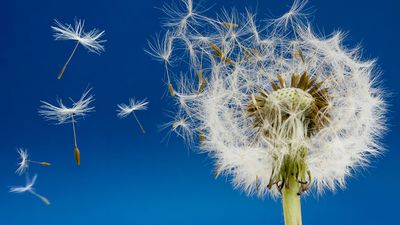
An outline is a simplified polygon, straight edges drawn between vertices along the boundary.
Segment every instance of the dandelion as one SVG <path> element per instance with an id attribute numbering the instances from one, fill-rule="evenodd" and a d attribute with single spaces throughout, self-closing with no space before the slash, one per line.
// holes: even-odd
<path id="1" fill-rule="evenodd" d="M 50 204 L 49 200 L 45 197 L 35 192 L 34 187 L 35 183 L 37 179 L 37 175 L 34 175 L 33 179 L 31 180 L 27 177 L 26 185 L 25 186 L 11 187 L 10 190 L 11 193 L 23 193 L 27 192 L 37 197 L 43 202 L 47 205 L 51 205 Z"/>
<path id="2" fill-rule="evenodd" d="M 174 119 L 170 124 L 171 132 L 180 128 L 191 134 L 180 135 L 191 143 L 193 137 L 198 137 L 200 151 L 208 153 L 215 161 L 215 177 L 222 175 L 230 176 L 234 187 L 241 189 L 249 195 L 281 197 L 286 225 L 302 224 L 301 217 L 300 197 L 311 189 L 320 194 L 327 190 L 345 187 L 347 178 L 356 170 L 369 164 L 371 157 L 379 155 L 383 149 L 378 140 L 385 131 L 385 109 L 384 92 L 378 87 L 374 60 L 363 60 L 358 49 L 348 49 L 343 44 L 343 33 L 336 32 L 329 36 L 316 35 L 305 17 L 304 9 L 306 1 L 296 0 L 288 13 L 278 19 L 270 20 L 262 26 L 256 22 L 256 16 L 250 13 L 240 14 L 233 12 L 230 19 L 213 19 L 193 13 L 190 20 L 185 20 L 180 23 L 175 20 L 167 27 L 167 34 L 173 41 L 171 56 L 178 55 L 183 62 L 178 70 L 187 70 L 185 82 L 169 68 L 172 82 L 176 87 L 173 99 L 178 107 L 177 114 L 178 120 Z M 188 54 L 188 42 L 194 54 Z M 225 26 L 227 21 L 238 26 Z M 180 25 L 185 23 L 185 29 Z"/>
<path id="3" fill-rule="evenodd" d="M 29 157 L 28 151 L 26 149 L 18 148 L 17 151 L 19 155 L 19 160 L 20 160 L 17 165 L 18 165 L 18 167 L 16 171 L 17 174 L 20 175 L 26 172 L 29 167 L 30 162 L 31 163 L 38 164 L 44 166 L 50 166 L 51 164 L 47 162 L 42 162 L 30 160 Z"/>
<path id="4" fill-rule="evenodd" d="M 135 117 L 134 118 L 138 124 L 143 134 L 145 133 L 144 127 L 143 126 L 139 120 L 135 113 L 135 111 L 143 110 L 147 110 L 147 106 L 149 102 L 145 100 L 140 101 L 136 101 L 133 99 L 129 99 L 129 105 L 123 104 L 119 104 L 117 105 L 118 109 L 117 112 L 118 112 L 117 116 L 120 118 L 124 118 L 131 114 Z"/>
<path id="5" fill-rule="evenodd" d="M 54 32 L 54 36 L 55 40 L 69 40 L 76 41 L 76 44 L 72 52 L 58 75 L 57 79 L 61 79 L 61 78 L 65 71 L 69 63 L 73 57 L 77 49 L 80 44 L 91 52 L 98 54 L 104 51 L 104 46 L 101 44 L 106 41 L 101 39 L 103 36 L 105 31 L 101 31 L 96 29 L 93 29 L 88 32 L 84 31 L 84 20 L 76 20 L 74 27 L 69 24 L 63 24 L 56 20 L 55 21 L 55 25 L 51 27 Z"/>
<path id="6" fill-rule="evenodd" d="M 85 116 L 89 113 L 94 111 L 94 107 L 90 106 L 94 99 L 93 95 L 88 95 L 91 89 L 87 89 L 82 95 L 80 99 L 76 102 L 72 100 L 72 104 L 70 108 L 64 105 L 61 99 L 57 100 L 59 106 L 56 106 L 44 101 L 40 101 L 43 105 L 40 106 L 39 113 L 41 115 L 46 119 L 56 121 L 57 125 L 61 124 L 70 123 L 72 124 L 73 131 L 74 145 L 74 157 L 77 165 L 80 165 L 80 151 L 77 144 L 76 131 L 76 124 L 79 119 Z"/>

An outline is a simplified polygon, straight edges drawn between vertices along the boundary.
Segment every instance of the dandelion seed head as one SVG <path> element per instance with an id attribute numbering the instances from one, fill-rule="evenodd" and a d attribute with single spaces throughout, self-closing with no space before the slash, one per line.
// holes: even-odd
<path id="1" fill-rule="evenodd" d="M 123 103 L 124 104 L 121 104 L 117 105 L 118 109 L 117 111 L 118 113 L 118 117 L 123 118 L 129 115 L 135 111 L 143 110 L 147 110 L 148 103 L 149 103 L 146 99 L 139 101 L 137 101 L 131 98 L 130 100 L 129 98 L 129 103 L 128 105 Z"/>
<path id="2" fill-rule="evenodd" d="M 55 40 L 72 40 L 77 41 L 81 44 L 87 49 L 91 52 L 99 54 L 104 51 L 104 46 L 102 45 L 106 40 L 101 39 L 106 31 L 102 31 L 95 29 L 93 29 L 88 32 L 84 31 L 84 20 L 76 20 L 74 26 L 70 24 L 63 24 L 56 20 L 55 21 L 55 25 L 50 27 L 54 30 L 54 35 Z"/>
<path id="3" fill-rule="evenodd" d="M 35 184 L 37 177 L 37 175 L 34 175 L 31 181 L 28 177 L 25 186 L 23 186 L 11 187 L 10 190 L 11 193 L 20 193 L 29 192 L 33 191 L 33 188 Z"/>
<path id="4" fill-rule="evenodd" d="M 173 40 L 171 48 L 170 57 L 177 55 L 184 62 L 179 69 L 188 71 L 183 79 L 180 72 L 175 73 L 171 68 L 167 67 L 176 88 L 174 97 L 178 109 L 173 119 L 168 125 L 172 131 L 191 142 L 198 137 L 202 140 L 200 150 L 209 154 L 216 162 L 218 173 L 232 178 L 233 185 L 249 194 L 277 196 L 287 179 L 288 173 L 292 172 L 301 185 L 301 193 L 311 188 L 321 193 L 325 190 L 333 190 L 345 187 L 346 177 L 350 176 L 360 167 L 368 165 L 371 157 L 380 154 L 383 149 L 379 141 L 385 130 L 385 114 L 386 106 L 382 89 L 378 86 L 374 60 L 365 60 L 360 54 L 360 48 L 350 49 L 343 45 L 343 32 L 336 32 L 329 36 L 320 35 L 315 33 L 306 19 L 304 10 L 306 1 L 296 0 L 288 13 L 263 25 L 256 23 L 256 16 L 248 13 L 243 14 L 223 12 L 221 18 L 213 19 L 194 12 L 186 23 L 184 30 L 178 22 L 169 24 L 167 34 Z M 196 76 L 200 70 L 207 82 L 199 92 L 201 80 Z"/>
<path id="5" fill-rule="evenodd" d="M 20 175 L 24 173 L 25 173 L 29 166 L 29 155 L 27 150 L 26 149 L 18 148 L 17 151 L 19 155 L 19 160 L 20 160 L 17 165 L 18 165 L 18 167 L 16 171 L 17 174 Z"/>
<path id="6" fill-rule="evenodd" d="M 82 95 L 80 99 L 76 102 L 72 100 L 72 104 L 70 108 L 64 105 L 61 99 L 57 100 L 59 106 L 56 106 L 44 101 L 41 101 L 42 105 L 41 105 L 39 110 L 39 114 L 48 120 L 56 121 L 58 125 L 59 124 L 69 123 L 73 121 L 77 121 L 80 118 L 85 117 L 89 113 L 94 111 L 94 107 L 89 105 L 94 101 L 94 96 L 88 93 L 92 90 L 88 88 Z"/>

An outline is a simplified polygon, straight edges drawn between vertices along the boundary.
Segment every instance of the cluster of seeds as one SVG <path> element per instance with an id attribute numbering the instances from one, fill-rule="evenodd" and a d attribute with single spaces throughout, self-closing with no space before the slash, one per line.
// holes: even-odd
<path id="1" fill-rule="evenodd" d="M 329 121 L 329 111 L 328 109 L 330 96 L 328 94 L 329 87 L 322 88 L 323 81 L 318 81 L 318 78 L 310 78 L 307 72 L 303 72 L 301 76 L 293 74 L 288 85 L 281 75 L 277 76 L 279 82 L 271 81 L 272 93 L 260 89 L 260 94 L 257 96 L 251 95 L 251 99 L 247 109 L 249 116 L 254 119 L 254 127 L 257 128 L 264 138 L 268 138 L 275 146 L 278 150 L 282 143 L 276 143 L 277 136 L 281 136 L 284 131 L 286 138 L 285 142 L 291 144 L 294 135 L 299 135 L 292 129 L 305 129 L 300 138 L 305 139 L 319 130 Z M 268 186 L 270 188 L 276 184 L 280 192 L 285 185 L 289 187 L 289 182 L 292 178 L 299 183 L 299 190 L 298 194 L 307 190 L 311 181 L 311 172 L 308 170 L 306 162 L 308 149 L 304 144 L 299 147 L 288 146 L 291 151 L 284 155 L 281 163 L 275 163 Z M 299 127 L 288 126 L 293 118 L 302 122 Z M 278 155 L 272 158 L 278 158 Z"/>

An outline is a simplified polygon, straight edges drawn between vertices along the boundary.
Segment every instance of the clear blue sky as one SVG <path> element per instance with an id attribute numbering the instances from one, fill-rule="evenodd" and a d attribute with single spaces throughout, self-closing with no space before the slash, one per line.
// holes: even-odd
<path id="1" fill-rule="evenodd" d="M 163 16 L 159 9 L 164 1 L 101 0 L 91 1 L 74 0 L 64 1 L 46 0 L 40 1 L 2 0 L 0 10 L 0 125 L 0 224 L 15 225 L 30 224 L 37 225 L 78 225 L 93 224 L 144 225 L 263 224 L 283 224 L 280 202 L 269 198 L 261 199 L 246 196 L 239 191 L 233 190 L 227 178 L 214 179 L 210 160 L 206 156 L 189 151 L 180 139 L 172 136 L 168 144 L 161 141 L 167 132 L 160 132 L 158 127 L 169 120 L 165 112 L 171 108 L 167 98 L 162 98 L 165 91 L 163 80 L 164 67 L 144 53 L 147 41 L 151 36 L 160 31 L 160 20 Z M 399 102 L 398 97 L 399 79 L 399 42 L 400 2 L 393 0 L 317 0 L 310 0 L 309 4 L 315 12 L 313 19 L 315 26 L 323 33 L 328 34 L 337 29 L 348 31 L 347 44 L 351 46 L 361 44 L 365 58 L 377 57 L 382 76 L 382 84 L 391 94 L 388 98 L 390 106 L 389 116 L 390 130 L 383 140 L 387 150 L 383 156 L 375 160 L 371 167 L 348 179 L 348 189 L 319 196 L 309 196 L 303 199 L 303 212 L 304 224 L 392 224 L 398 221 L 398 210 L 400 177 L 398 166 L 400 161 L 399 144 Z M 78 98 L 88 85 L 94 88 L 96 111 L 78 124 L 78 139 L 82 155 L 82 164 L 78 168 L 74 163 L 71 125 L 54 126 L 43 120 L 37 113 L 40 100 L 54 101 L 57 96 Z M 55 19 L 72 23 L 75 17 L 85 19 L 87 28 L 95 27 L 106 30 L 106 52 L 100 56 L 88 53 L 84 48 L 79 48 L 61 82 L 55 78 L 59 70 L 74 46 L 73 42 L 54 42 L 50 27 Z M 8 193 L 9 186 L 24 183 L 24 177 L 15 176 L 17 158 L 16 147 L 27 147 L 34 159 L 51 161 L 53 165 L 49 168 L 32 165 L 31 174 L 38 173 L 37 191 L 47 196 L 53 204 L 48 207 L 29 194 L 19 195 Z M 259 19 L 284 13 L 291 0 L 248 0 L 214 1 L 208 0 L 201 3 L 212 7 L 210 13 L 218 12 L 222 7 L 243 10 L 246 6 L 258 12 Z M 116 117 L 116 104 L 127 101 L 129 97 L 146 98 L 150 101 L 149 111 L 138 114 L 148 132 L 143 136 L 132 118 L 121 120 Z"/>

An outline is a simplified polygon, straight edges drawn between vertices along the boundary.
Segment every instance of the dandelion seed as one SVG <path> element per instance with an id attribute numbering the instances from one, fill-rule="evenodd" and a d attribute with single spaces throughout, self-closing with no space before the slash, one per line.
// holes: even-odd
<path id="1" fill-rule="evenodd" d="M 377 84 L 374 60 L 362 60 L 358 49 L 346 49 L 343 44 L 343 36 L 340 31 L 328 36 L 316 35 L 306 19 L 307 14 L 304 10 L 307 1 L 295 0 L 289 12 L 277 19 L 272 20 L 261 29 L 256 26 L 255 17 L 248 12 L 244 15 L 233 12 L 227 21 L 239 25 L 237 29 L 228 28 L 222 25 L 220 21 L 197 14 L 193 15 L 193 19 L 185 21 L 185 29 L 181 30 L 177 24 L 171 24 L 167 32 L 170 38 L 191 43 L 190 50 L 194 55 L 179 58 L 188 64 L 188 77 L 170 77 L 169 82 L 178 86 L 175 93 L 178 109 L 174 120 L 168 124 L 173 132 L 179 129 L 178 135 L 192 143 L 192 137 L 198 135 L 201 142 L 200 149 L 216 160 L 217 166 L 215 175 L 224 174 L 232 177 L 233 185 L 249 194 L 255 194 L 262 197 L 268 194 L 282 197 L 286 225 L 301 224 L 300 196 L 311 188 L 318 193 L 345 187 L 346 179 L 359 167 L 368 165 L 370 158 L 380 154 L 384 148 L 378 142 L 385 130 L 385 109 L 384 93 Z M 189 51 L 177 42 L 173 42 L 171 57 Z M 203 70 L 207 71 L 207 77 L 203 75 Z M 201 86 L 207 82 L 206 89 Z M 165 70 L 172 70 L 172 66 Z"/>
<path id="2" fill-rule="evenodd" d="M 17 165 L 18 165 L 18 167 L 16 171 L 17 174 L 20 175 L 26 172 L 29 167 L 30 162 L 31 163 L 38 164 L 44 166 L 50 166 L 51 164 L 47 162 L 42 162 L 31 160 L 29 159 L 29 155 L 27 150 L 26 149 L 18 148 L 17 151 L 19 155 L 19 160 L 20 160 Z"/>
<path id="3" fill-rule="evenodd" d="M 73 128 L 74 148 L 74 156 L 76 164 L 80 166 L 80 152 L 77 143 L 76 128 L 75 126 L 79 119 L 85 117 L 89 113 L 94 111 L 94 107 L 90 106 L 94 99 L 93 95 L 88 95 L 91 89 L 87 89 L 82 95 L 80 99 L 76 102 L 72 101 L 71 108 L 64 105 L 61 99 L 57 100 L 59 106 L 56 106 L 44 101 L 41 101 L 42 105 L 41 105 L 38 113 L 48 120 L 56 121 L 56 124 L 60 124 L 71 123 Z"/>
<path id="4" fill-rule="evenodd" d="M 76 41 L 76 44 L 72 52 L 58 75 L 57 79 L 61 79 L 61 78 L 74 55 L 77 49 L 80 44 L 90 51 L 94 53 L 99 54 L 104 51 L 104 46 L 101 44 L 106 41 L 101 39 L 103 36 L 105 31 L 101 31 L 94 29 L 88 32 L 84 32 L 84 21 L 80 20 L 76 20 L 74 27 L 69 24 L 63 24 L 56 20 L 55 21 L 55 25 L 50 27 L 54 30 L 54 36 L 55 40 L 69 40 Z"/>
<path id="5" fill-rule="evenodd" d="M 26 185 L 25 186 L 11 187 L 10 190 L 11 193 L 23 193 L 27 192 L 37 197 L 43 202 L 47 205 L 51 205 L 50 204 L 49 200 L 45 197 L 35 192 L 34 187 L 35 183 L 37 179 L 37 175 L 34 175 L 33 179 L 31 180 L 27 177 Z"/>
<path id="6" fill-rule="evenodd" d="M 29 158 L 28 160 L 29 154 L 28 156 L 27 150 L 21 149 L 17 149 L 18 153 L 20 156 L 20 162 L 18 163 L 18 167 L 16 171 L 16 173 L 20 175 L 22 174 L 28 169 L 29 165 Z"/>
<path id="7" fill-rule="evenodd" d="M 118 106 L 118 111 L 117 109 L 118 114 L 117 114 L 119 118 L 124 118 L 131 114 L 133 115 L 141 130 L 144 135 L 145 132 L 144 128 L 143 126 L 137 117 L 135 113 L 135 111 L 143 110 L 147 110 L 147 106 L 149 102 L 145 100 L 140 101 L 136 101 L 133 99 L 129 99 L 129 105 L 123 104 L 116 105 Z"/>

